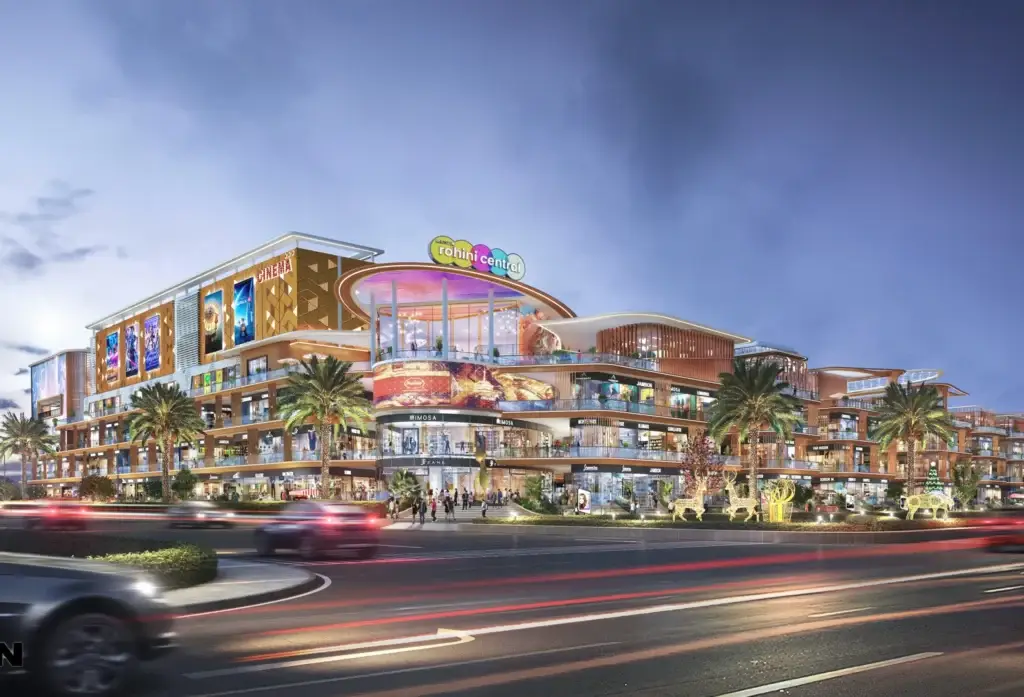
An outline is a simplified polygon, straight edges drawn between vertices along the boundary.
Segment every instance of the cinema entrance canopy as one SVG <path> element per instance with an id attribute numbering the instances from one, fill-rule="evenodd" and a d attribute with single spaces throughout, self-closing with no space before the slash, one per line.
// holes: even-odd
<path id="1" fill-rule="evenodd" d="M 424 352 L 475 354 L 483 356 L 533 354 L 538 344 L 551 336 L 537 325 L 541 321 L 576 317 L 575 313 L 559 300 L 524 283 L 473 270 L 441 267 L 425 263 L 392 263 L 369 266 L 354 270 L 338 279 L 335 294 L 345 307 L 372 327 L 370 340 L 371 356 L 377 360 L 415 355 L 424 358 Z"/>

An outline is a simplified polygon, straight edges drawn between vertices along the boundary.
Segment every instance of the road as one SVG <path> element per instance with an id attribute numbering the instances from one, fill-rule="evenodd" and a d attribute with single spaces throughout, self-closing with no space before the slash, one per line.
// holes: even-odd
<path id="1" fill-rule="evenodd" d="M 1024 557 L 983 554 L 969 542 L 851 548 L 689 543 L 626 543 L 602 539 L 600 529 L 582 529 L 576 539 L 480 532 L 384 531 L 382 557 L 370 562 L 335 560 L 304 564 L 331 581 L 329 586 L 305 597 L 263 606 L 181 618 L 182 650 L 153 668 L 139 694 L 155 697 L 303 696 L 371 695 L 375 697 L 573 695 L 744 697 L 781 692 L 794 697 L 930 697 L 955 694 L 1024 695 Z M 168 531 L 136 522 L 110 525 L 110 533 L 160 535 L 206 542 L 227 553 L 240 554 L 249 547 L 251 531 Z M 298 559 L 283 556 L 277 563 L 302 564 Z"/>

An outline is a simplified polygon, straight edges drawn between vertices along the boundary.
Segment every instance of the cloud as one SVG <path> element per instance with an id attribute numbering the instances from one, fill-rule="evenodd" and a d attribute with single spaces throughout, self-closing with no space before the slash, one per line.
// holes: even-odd
<path id="1" fill-rule="evenodd" d="M 10 399 L 4 398 L 0 398 L 0 410 L 15 410 L 21 407 L 14 401 Z"/>
<path id="2" fill-rule="evenodd" d="M 34 198 L 24 210 L 12 212 L 0 212 L 0 223 L 5 223 L 12 232 L 0 237 L 0 268 L 23 273 L 38 272 L 50 264 L 72 263 L 84 260 L 107 250 L 105 245 L 68 246 L 57 232 L 58 226 L 83 212 L 83 203 L 95 194 L 91 189 L 74 187 L 64 181 L 55 181 L 49 185 L 47 194 Z M 119 249 L 118 256 L 124 258 Z"/>
<path id="3" fill-rule="evenodd" d="M 15 376 L 19 376 L 28 374 L 30 372 L 28 368 L 21 367 L 14 374 Z"/>
<path id="4" fill-rule="evenodd" d="M 25 353 L 36 356 L 44 356 L 52 353 L 47 349 L 32 345 L 4 341 L 6 342 L 0 342 L 0 348 Z"/>

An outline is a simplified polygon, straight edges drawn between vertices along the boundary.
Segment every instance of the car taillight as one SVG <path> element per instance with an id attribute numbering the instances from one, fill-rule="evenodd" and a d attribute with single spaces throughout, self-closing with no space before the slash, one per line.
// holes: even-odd
<path id="1" fill-rule="evenodd" d="M 56 508 L 50 507 L 44 510 L 47 515 L 55 515 L 58 513 L 57 512 Z"/>
<path id="2" fill-rule="evenodd" d="M 365 522 L 369 525 L 371 526 L 375 525 L 378 519 L 376 516 L 371 516 L 367 517 Z"/>

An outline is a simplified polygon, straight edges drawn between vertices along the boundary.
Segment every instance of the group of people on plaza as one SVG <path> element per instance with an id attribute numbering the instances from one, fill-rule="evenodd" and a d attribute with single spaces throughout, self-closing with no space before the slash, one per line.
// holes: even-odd
<path id="1" fill-rule="evenodd" d="M 428 511 L 432 522 L 436 522 L 438 507 L 442 508 L 446 522 L 456 520 L 456 512 L 461 506 L 461 510 L 468 511 L 479 504 L 481 508 L 481 516 L 486 517 L 489 506 L 503 507 L 510 502 L 519 503 L 520 494 L 509 489 L 488 492 L 486 496 L 479 498 L 476 493 L 464 487 L 461 492 L 455 487 L 437 492 L 429 490 L 425 497 L 421 494 L 416 497 L 409 508 L 414 522 L 418 519 L 420 524 L 425 524 Z M 397 521 L 401 512 L 402 501 L 394 495 L 389 495 L 386 505 L 390 520 Z"/>

